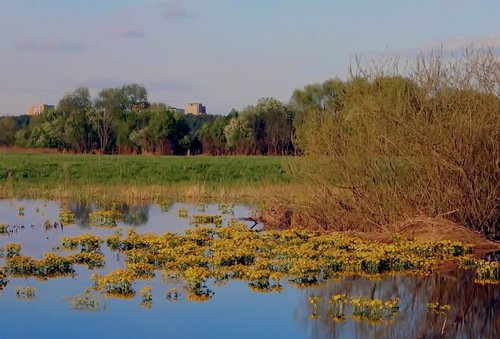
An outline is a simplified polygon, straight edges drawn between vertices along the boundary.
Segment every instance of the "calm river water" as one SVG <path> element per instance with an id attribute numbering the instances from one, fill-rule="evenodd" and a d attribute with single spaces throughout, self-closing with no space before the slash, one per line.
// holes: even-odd
<path id="1" fill-rule="evenodd" d="M 123 258 L 104 246 L 103 251 L 106 256 L 106 265 L 101 269 L 91 270 L 78 266 L 73 276 L 45 280 L 9 277 L 9 282 L 0 292 L 0 308 L 2 323 L 0 330 L 0 338 L 269 338 L 415 338 L 419 337 L 480 338 L 500 338 L 500 287 L 491 285 L 478 285 L 473 282 L 474 278 L 469 272 L 457 272 L 427 277 L 413 276 L 390 276 L 377 280 L 354 276 L 330 281 L 319 286 L 300 289 L 285 283 L 282 292 L 258 293 L 250 290 L 244 281 L 232 281 L 222 286 L 209 286 L 214 292 L 213 298 L 206 302 L 190 302 L 182 298 L 174 302 L 166 300 L 165 291 L 171 286 L 159 274 L 149 281 L 137 281 L 133 287 L 138 290 L 147 284 L 153 285 L 153 301 L 149 308 L 141 306 L 141 298 L 122 299 L 99 297 L 99 306 L 93 311 L 72 310 L 70 300 L 92 286 L 91 273 L 106 273 L 123 266 Z M 9 224 L 11 232 L 0 236 L 0 248 L 7 243 L 21 243 L 23 248 L 22 253 L 37 258 L 59 246 L 61 237 L 89 233 L 104 236 L 110 235 L 121 229 L 125 235 L 128 229 L 133 229 L 138 233 L 181 233 L 191 226 L 189 219 L 178 217 L 178 208 L 186 208 L 190 213 L 222 214 L 225 226 L 231 218 L 249 218 L 253 212 L 252 206 L 239 205 L 229 208 L 215 204 L 199 205 L 175 203 L 169 205 L 115 206 L 125 216 L 114 229 L 89 227 L 89 213 L 98 207 L 94 204 L 68 203 L 63 205 L 75 213 L 75 224 L 53 227 L 53 223 L 57 222 L 61 204 L 53 201 L 27 200 L 0 200 L 0 224 Z M 344 322 L 334 321 L 325 310 L 316 319 L 311 318 L 310 296 L 319 296 L 327 300 L 332 295 L 338 293 L 384 299 L 398 297 L 401 301 L 400 311 L 391 323 L 374 323 L 347 318 Z M 451 304 L 451 311 L 445 315 L 428 313 L 427 303 L 438 300 L 442 304 Z M 16 294 L 17 287 L 35 287 L 35 298 L 20 298 Z M 24 215 L 19 216 L 19 207 L 24 207 Z M 254 222 L 247 222 L 250 228 Z M 259 230 L 261 225 L 253 228 Z"/>

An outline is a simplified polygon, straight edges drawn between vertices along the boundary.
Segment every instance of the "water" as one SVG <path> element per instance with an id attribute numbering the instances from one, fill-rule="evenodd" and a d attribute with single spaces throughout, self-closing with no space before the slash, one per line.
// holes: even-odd
<path id="1" fill-rule="evenodd" d="M 149 281 L 137 281 L 134 286 L 137 291 L 147 284 L 153 285 L 153 301 L 150 307 L 141 306 L 141 297 L 137 295 L 129 299 L 105 298 L 93 291 L 93 296 L 100 300 L 96 311 L 71 310 L 70 298 L 84 293 L 85 289 L 92 286 L 90 275 L 94 273 L 106 273 L 123 265 L 123 257 L 112 252 L 104 245 L 103 252 L 106 256 L 106 267 L 90 271 L 78 265 L 73 276 L 41 280 L 34 278 L 9 278 L 9 283 L 0 293 L 0 311 L 2 315 L 0 338 L 128 338 L 142 336 L 150 338 L 363 338 L 440 337 L 443 332 L 445 337 L 482 338 L 500 338 L 500 287 L 474 284 L 471 273 L 461 271 L 427 277 L 413 276 L 388 276 L 378 281 L 356 276 L 328 282 L 319 286 L 299 289 L 285 283 L 283 292 L 257 293 L 249 289 L 244 281 L 231 281 L 222 286 L 209 286 L 214 292 L 213 298 L 206 302 L 188 302 L 185 298 L 174 302 L 166 300 L 165 291 L 179 284 L 162 280 L 161 273 Z M 125 205 L 115 206 L 126 216 L 114 229 L 89 227 L 88 214 L 98 206 L 73 203 L 64 205 L 75 212 L 76 225 L 54 226 L 60 207 L 58 202 L 0 200 L 0 223 L 11 224 L 13 231 L 10 235 L 0 236 L 0 247 L 10 242 L 22 243 L 22 254 L 37 257 L 59 245 L 61 237 L 89 233 L 105 237 L 121 229 L 124 235 L 130 228 L 139 233 L 182 232 L 191 226 L 189 219 L 178 218 L 178 208 L 187 208 L 189 214 L 221 214 L 220 205 L 194 205 L 177 203 L 167 206 L 151 204 L 135 207 Z M 336 322 L 329 316 L 326 307 L 329 296 L 339 293 L 385 299 L 396 297 L 401 299 L 400 311 L 390 324 L 355 320 L 348 318 L 343 322 Z M 222 214 L 226 225 L 231 218 L 249 218 L 253 212 L 251 206 L 237 205 L 227 214 Z M 452 309 L 446 316 L 427 312 L 427 303 L 435 301 L 451 305 Z M 16 287 L 33 286 L 36 290 L 34 300 L 21 299 L 16 296 Z M 316 295 L 323 299 L 318 319 L 311 319 L 311 307 L 308 299 Z M 24 206 L 24 216 L 17 216 L 19 206 Z M 44 226 L 46 220 L 50 222 L 50 227 Z M 250 228 L 254 222 L 247 222 Z"/>

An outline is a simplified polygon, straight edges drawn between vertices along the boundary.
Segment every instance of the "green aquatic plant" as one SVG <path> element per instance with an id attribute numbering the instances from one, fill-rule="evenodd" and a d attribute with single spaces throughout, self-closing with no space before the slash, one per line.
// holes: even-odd
<path id="1" fill-rule="evenodd" d="M 16 296 L 18 299 L 33 300 L 36 296 L 36 289 L 33 287 L 28 287 L 30 286 L 26 287 L 16 287 Z"/>
<path id="2" fill-rule="evenodd" d="M 7 224 L 0 224 L 0 235 L 4 235 L 9 233 L 9 225 Z"/>
<path id="3" fill-rule="evenodd" d="M 473 269 L 476 275 L 475 282 L 483 284 L 500 284 L 500 262 L 496 261 L 489 261 L 481 259 L 476 259 L 469 257 L 463 257 L 460 262 L 462 267 L 468 269 Z"/>
<path id="4" fill-rule="evenodd" d="M 61 209 L 59 212 L 59 220 L 61 223 L 68 224 L 73 224 L 75 221 L 75 213 L 67 209 Z"/>
<path id="5" fill-rule="evenodd" d="M 94 293 L 93 293 L 91 289 L 86 289 L 84 294 L 80 294 L 72 297 L 67 298 L 71 310 L 95 312 L 101 309 L 102 304 L 100 301 L 100 297 Z"/>
<path id="6" fill-rule="evenodd" d="M 312 310 L 310 316 L 311 319 L 317 319 L 319 316 L 319 306 L 322 301 L 322 298 L 318 296 L 312 296 L 308 298 L 308 300 Z"/>
<path id="7" fill-rule="evenodd" d="M 136 294 L 132 286 L 133 284 L 133 275 L 129 272 L 125 270 L 118 269 L 106 275 L 94 274 L 91 277 L 94 282 L 95 289 L 100 290 L 109 295 L 112 296 L 133 297 Z"/>
<path id="8" fill-rule="evenodd" d="M 331 313 L 334 318 L 341 319 L 345 318 L 345 307 L 348 303 L 347 295 L 345 294 L 338 294 L 336 295 L 332 295 L 328 301 L 329 305 L 329 309 Z"/>
<path id="9" fill-rule="evenodd" d="M 70 258 L 62 257 L 54 253 L 50 252 L 44 254 L 42 258 L 38 260 L 33 258 L 19 255 L 11 258 L 7 258 L 5 269 L 9 274 L 18 275 L 31 275 L 41 277 L 49 277 L 70 274 L 74 272 L 72 264 L 74 264 Z"/>
<path id="10" fill-rule="evenodd" d="M 6 257 L 8 258 L 12 258 L 20 255 L 21 249 L 22 249 L 22 245 L 17 243 L 7 243 L 5 246 Z"/>
<path id="11" fill-rule="evenodd" d="M 170 288 L 172 289 L 168 289 L 165 294 L 166 296 L 167 301 L 173 302 L 174 301 L 179 301 L 180 299 L 180 294 L 179 290 L 175 288 Z"/>
<path id="12" fill-rule="evenodd" d="M 79 252 L 81 253 L 71 254 L 68 258 L 71 263 L 75 264 L 86 265 L 90 269 L 100 268 L 104 267 L 105 263 L 105 257 L 102 253 L 92 252 Z"/>
<path id="13" fill-rule="evenodd" d="M 440 304 L 439 302 L 436 302 L 432 303 L 428 303 L 428 311 L 433 313 L 438 314 L 444 315 L 448 313 L 451 309 L 451 306 L 448 304 Z"/>
<path id="14" fill-rule="evenodd" d="M 230 215 L 234 215 L 234 204 L 219 204 L 218 209 L 222 214 Z"/>
<path id="15" fill-rule="evenodd" d="M 188 209 L 186 208 L 179 208 L 178 211 L 178 217 L 181 218 L 188 218 Z"/>
<path id="16" fill-rule="evenodd" d="M 4 271 L 0 268 L 0 290 L 1 290 L 7 285 L 8 281 L 7 277 Z"/>
<path id="17" fill-rule="evenodd" d="M 152 292 L 152 287 L 151 285 L 147 285 L 139 291 L 139 293 L 141 296 L 141 306 L 145 307 L 146 308 L 151 308 L 152 306 L 153 299 Z"/>
<path id="18" fill-rule="evenodd" d="M 216 226 L 216 227 L 220 227 L 222 224 L 222 217 L 219 215 L 212 215 L 201 214 L 197 215 L 192 215 L 191 220 L 192 224 L 197 225 L 207 225 L 212 224 Z"/>
<path id="19" fill-rule="evenodd" d="M 387 320 L 392 318 L 395 314 L 399 313 L 399 298 L 392 298 L 389 300 L 385 300 L 373 298 L 368 298 L 360 296 L 362 297 L 351 298 L 349 302 L 353 309 L 353 316 L 359 319 L 365 318 L 371 320 L 376 320 L 374 321 L 385 319 Z"/>
<path id="20" fill-rule="evenodd" d="M 79 247 L 81 252 L 100 252 L 100 244 L 104 241 L 99 237 L 94 235 L 88 234 L 82 234 L 74 237 L 64 237 L 61 239 L 61 243 L 64 248 L 71 249 L 75 249 Z"/>
<path id="21" fill-rule="evenodd" d="M 114 209 L 109 210 L 98 210 L 90 213 L 89 216 L 91 223 L 96 226 L 107 227 L 114 227 L 117 225 L 117 221 L 121 220 L 123 217 L 122 213 Z"/>

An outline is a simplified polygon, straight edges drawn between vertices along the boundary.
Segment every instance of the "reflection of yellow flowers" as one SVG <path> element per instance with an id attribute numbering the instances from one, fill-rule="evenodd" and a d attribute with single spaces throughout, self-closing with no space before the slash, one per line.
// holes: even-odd
<path id="1" fill-rule="evenodd" d="M 90 213 L 89 216 L 91 223 L 97 226 L 109 227 L 113 227 L 117 225 L 117 221 L 122 220 L 123 216 L 120 212 L 114 209 L 109 210 L 98 210 Z"/>
<path id="2" fill-rule="evenodd" d="M 438 302 L 434 302 L 436 303 L 429 303 L 428 306 L 428 310 L 433 313 L 439 314 L 443 314 L 443 315 L 447 313 L 451 310 L 451 306 L 448 304 L 441 304 Z"/>

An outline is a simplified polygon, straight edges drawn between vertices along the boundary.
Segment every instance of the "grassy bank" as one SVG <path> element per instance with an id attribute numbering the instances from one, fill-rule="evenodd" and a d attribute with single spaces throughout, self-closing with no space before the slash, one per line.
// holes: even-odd
<path id="1" fill-rule="evenodd" d="M 269 195 L 282 191 L 293 181 L 284 169 L 288 163 L 301 161 L 296 159 L 277 157 L 186 157 L 118 155 L 114 156 L 61 154 L 40 154 L 0 153 L 0 196 L 7 197 L 82 198 L 103 198 L 128 200 L 132 199 L 151 200 L 166 196 L 181 198 L 220 198 L 224 199 L 241 198 L 248 201 L 252 196 Z"/>

